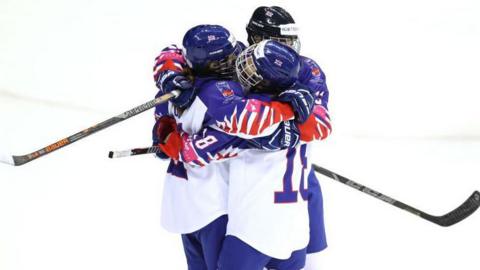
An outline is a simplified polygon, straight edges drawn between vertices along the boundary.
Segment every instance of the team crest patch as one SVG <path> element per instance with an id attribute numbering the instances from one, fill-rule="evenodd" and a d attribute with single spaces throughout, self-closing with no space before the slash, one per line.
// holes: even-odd
<path id="1" fill-rule="evenodd" d="M 222 95 L 225 97 L 229 97 L 234 95 L 234 91 L 231 89 L 226 89 L 222 90 Z"/>
<path id="2" fill-rule="evenodd" d="M 320 69 L 316 68 L 315 67 L 312 71 L 312 75 L 317 76 L 320 74 Z"/>
<path id="3" fill-rule="evenodd" d="M 235 99 L 236 95 L 234 89 L 228 82 L 224 81 L 219 81 L 221 82 L 216 82 L 216 87 L 222 96 L 224 100 L 224 102 L 230 102 L 234 97 Z"/>

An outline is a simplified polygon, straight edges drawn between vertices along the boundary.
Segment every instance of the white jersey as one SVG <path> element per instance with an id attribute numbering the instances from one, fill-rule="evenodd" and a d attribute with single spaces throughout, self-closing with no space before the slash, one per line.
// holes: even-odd
<path id="1" fill-rule="evenodd" d="M 234 235 L 260 252 L 274 258 L 283 259 L 289 258 L 292 252 L 306 247 L 309 240 L 309 224 L 307 202 L 307 178 L 306 145 L 301 145 L 289 150 L 271 151 L 248 149 L 242 149 L 235 158 L 225 159 L 200 167 L 185 162 L 188 173 L 189 181 L 168 181 L 165 184 L 163 207 L 164 226 L 169 227 L 169 230 L 184 233 L 192 232 L 208 224 L 223 213 L 228 213 L 229 219 L 227 226 L 227 235 Z M 189 109 L 177 119 L 182 125 L 182 129 L 190 134 L 197 133 L 201 127 L 188 125 L 188 123 L 202 123 L 196 118 L 202 118 L 206 107 L 200 99 L 196 99 Z M 213 145 L 220 141 L 212 140 Z M 190 175 L 194 177 L 191 184 Z"/>
<path id="2" fill-rule="evenodd" d="M 162 208 L 161 219 L 163 228 L 171 232 L 184 234 L 196 231 L 207 225 L 222 215 L 227 214 L 227 199 L 228 163 L 214 163 L 204 167 L 195 167 L 184 163 L 188 180 L 169 173 L 166 177 L 164 182 Z M 177 123 L 182 124 L 182 129 L 191 134 L 198 132 L 202 127 L 203 119 L 205 114 L 206 108 L 199 98 L 195 100 L 190 107 L 184 111 L 180 117 L 176 116 Z M 173 106 L 169 105 L 169 114 L 174 116 L 174 110 Z"/>
<path id="3" fill-rule="evenodd" d="M 282 259 L 288 259 L 292 252 L 306 247 L 309 240 L 309 223 L 307 203 L 307 172 L 311 168 L 307 168 L 306 155 L 307 148 L 305 144 L 292 149 L 270 152 L 259 150 L 248 150 L 243 152 L 236 158 L 229 160 L 230 168 L 228 202 L 228 211 L 229 219 L 227 227 L 227 234 L 237 237 L 259 251 L 271 257 Z"/>
<path id="4" fill-rule="evenodd" d="M 222 130 L 221 134 L 226 134 L 238 136 L 264 136 L 272 132 L 281 121 L 294 118 L 294 113 L 290 106 L 277 102 L 268 102 L 252 99 L 244 99 L 243 90 L 238 82 L 230 81 L 221 81 L 197 78 L 195 82 L 197 89 L 197 95 L 190 107 L 183 112 L 180 116 L 176 116 L 177 123 L 181 125 L 182 130 L 190 134 L 196 134 L 206 125 Z M 189 180 L 169 174 L 165 180 L 163 196 L 162 217 L 162 224 L 169 231 L 179 233 L 189 233 L 197 230 L 205 226 L 221 215 L 227 214 L 227 196 L 228 190 L 227 181 L 229 180 L 228 163 L 217 163 L 213 162 L 207 166 L 199 167 L 185 161 L 184 165 Z M 163 113 L 170 115 L 176 115 L 173 106 L 169 105 L 168 110 L 164 107 Z M 188 157 L 197 156 L 197 152 L 188 153 Z M 209 144 L 216 141 L 208 141 Z"/>

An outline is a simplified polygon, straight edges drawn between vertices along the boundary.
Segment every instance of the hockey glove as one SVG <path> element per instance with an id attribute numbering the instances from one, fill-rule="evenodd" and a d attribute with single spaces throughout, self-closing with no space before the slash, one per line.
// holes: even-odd
<path id="1" fill-rule="evenodd" d="M 176 122 L 174 118 L 169 116 L 163 116 L 157 120 L 156 129 L 156 142 L 158 142 L 157 146 L 158 145 L 164 154 L 174 160 L 179 160 L 179 154 L 181 150 L 182 146 L 182 140 L 180 134 L 177 130 L 177 126 Z"/>
<path id="2" fill-rule="evenodd" d="M 297 122 L 302 123 L 306 121 L 312 112 L 315 102 L 313 95 L 308 90 L 300 88 L 301 89 L 289 89 L 282 92 L 278 95 L 278 100 L 280 101 L 289 103 L 292 106 L 295 113 L 295 118 Z"/>
<path id="3" fill-rule="evenodd" d="M 152 132 L 152 146 L 157 146 L 159 145 L 159 141 L 158 137 L 159 137 L 157 133 L 158 133 L 158 127 L 161 122 L 159 120 L 161 119 L 158 119 L 153 127 Z M 169 158 L 166 154 L 162 152 L 158 152 L 157 154 L 156 152 L 156 156 L 161 159 L 169 159 Z"/>
<path id="4" fill-rule="evenodd" d="M 187 64 L 184 57 L 183 58 L 182 50 L 175 45 L 170 45 L 162 50 L 160 54 L 155 58 L 155 63 L 153 69 L 153 73 L 155 82 L 158 82 L 160 76 L 166 71 L 184 72 L 184 71 L 187 66 Z"/>
<path id="5" fill-rule="evenodd" d="M 180 90 L 181 92 L 179 96 L 170 100 L 174 105 L 181 109 L 185 109 L 192 103 L 196 96 L 192 83 L 189 79 L 178 72 L 172 71 L 166 71 L 162 72 L 157 81 L 157 86 L 163 94 L 169 93 L 174 90 Z"/>

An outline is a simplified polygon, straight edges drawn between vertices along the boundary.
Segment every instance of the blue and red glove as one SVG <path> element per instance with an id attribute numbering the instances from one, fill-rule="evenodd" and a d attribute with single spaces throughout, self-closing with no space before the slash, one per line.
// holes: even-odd
<path id="1" fill-rule="evenodd" d="M 159 77 L 159 81 L 157 81 L 157 86 L 163 94 L 169 93 L 174 90 L 180 90 L 180 93 L 178 97 L 169 100 L 176 106 L 181 109 L 187 109 L 194 100 L 196 96 L 195 90 L 192 84 L 192 82 L 181 73 L 173 71 L 164 71 Z"/>
<path id="2" fill-rule="evenodd" d="M 295 120 L 300 123 L 304 123 L 309 117 L 313 110 L 315 103 L 315 99 L 308 89 L 307 89 L 298 85 L 293 89 L 288 89 L 284 91 L 279 94 L 277 100 L 280 101 L 289 103 L 293 108 L 295 115 Z"/>
<path id="3" fill-rule="evenodd" d="M 170 100 L 173 104 L 181 109 L 185 109 L 192 103 L 196 96 L 192 83 L 188 78 L 183 75 L 186 67 L 186 62 L 180 49 L 174 45 L 172 45 L 164 49 L 163 49 L 159 56 L 156 57 L 155 64 L 153 69 L 154 73 L 154 80 L 162 95 L 170 92 L 174 90 L 180 90 L 181 92 L 179 96 Z"/>
<path id="4" fill-rule="evenodd" d="M 182 54 L 182 50 L 175 45 L 171 45 L 163 49 L 159 55 L 155 59 L 155 63 L 153 69 L 154 80 L 155 82 L 159 81 L 159 77 L 162 72 L 170 70 L 181 73 L 188 66 Z"/>

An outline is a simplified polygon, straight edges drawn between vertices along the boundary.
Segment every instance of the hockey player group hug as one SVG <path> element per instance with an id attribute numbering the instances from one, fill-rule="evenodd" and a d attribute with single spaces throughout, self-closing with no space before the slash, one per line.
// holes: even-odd
<path id="1" fill-rule="evenodd" d="M 311 167 L 310 150 L 312 142 L 324 139 L 332 132 L 327 104 L 329 96 L 324 73 L 312 59 L 299 55 L 300 47 L 298 29 L 292 16 L 282 7 L 262 7 L 255 10 L 247 26 L 249 48 L 236 40 L 231 32 L 219 25 L 198 25 L 186 31 L 181 48 L 174 45 L 165 48 L 155 60 L 154 78 L 159 91 L 157 96 L 175 92 L 175 97 L 155 108 L 156 123 L 153 129 L 153 143 L 163 150 L 157 157 L 170 160 L 164 186 L 162 208 L 162 225 L 169 231 L 181 235 L 189 270 L 253 270 L 272 269 L 281 270 L 318 269 L 316 254 L 326 248 L 322 196 L 319 183 Z"/>

